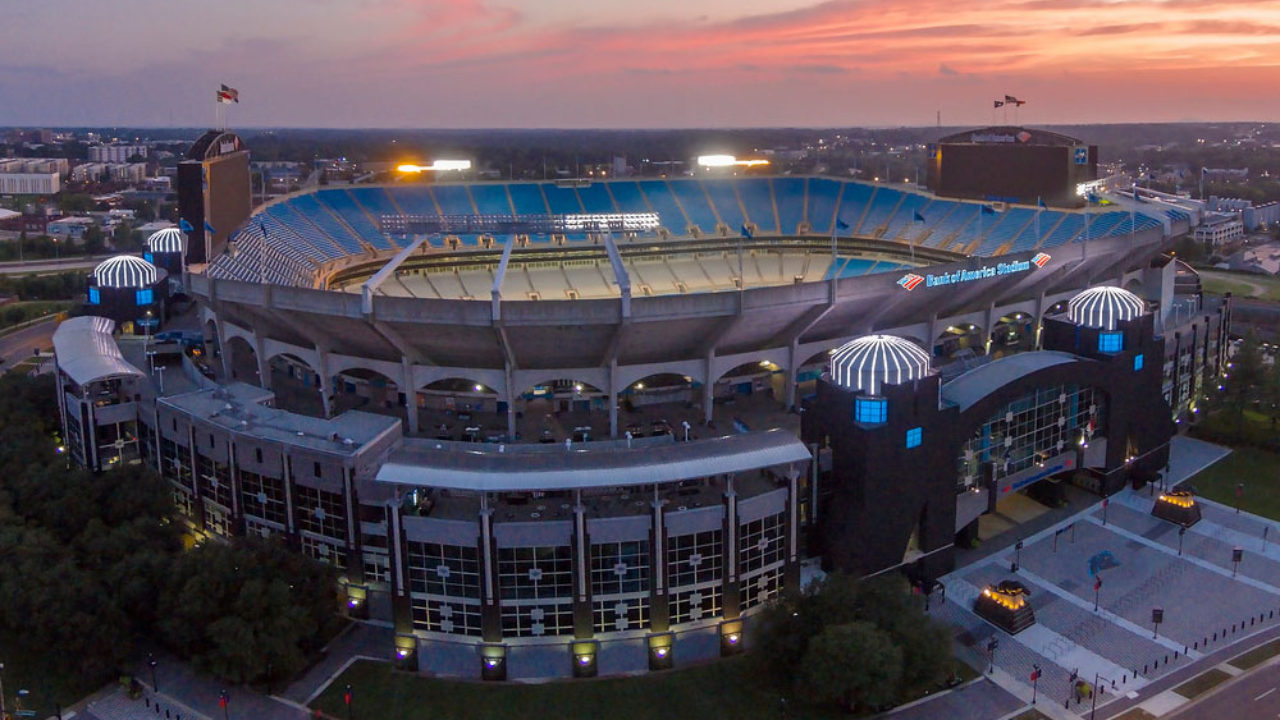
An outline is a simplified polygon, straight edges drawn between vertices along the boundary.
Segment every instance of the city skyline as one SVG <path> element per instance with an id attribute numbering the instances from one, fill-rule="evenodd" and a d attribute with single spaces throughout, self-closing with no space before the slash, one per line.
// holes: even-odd
<path id="1" fill-rule="evenodd" d="M 228 110 L 230 126 L 383 127 L 605 128 L 934 125 L 972 125 L 1015 120 L 1024 124 L 1280 120 L 1280 99 L 1262 91 L 1280 78 L 1280 0 L 1254 0 L 1227 5 L 1203 0 L 1013 0 L 895 3 L 890 0 L 654 1 L 640 10 L 615 0 L 590 4 L 548 0 L 526 7 L 512 0 L 366 0 L 352 4 L 321 0 L 279 0 L 268 5 L 232 0 L 215 7 L 133 0 L 91 5 L 55 0 L 9 8 L 0 43 L 0 125 L 92 125 L 189 126 L 213 121 L 214 90 L 223 82 L 239 89 L 242 102 Z M 991 103 L 1009 93 L 1028 102 L 1014 112 L 994 111 Z"/>

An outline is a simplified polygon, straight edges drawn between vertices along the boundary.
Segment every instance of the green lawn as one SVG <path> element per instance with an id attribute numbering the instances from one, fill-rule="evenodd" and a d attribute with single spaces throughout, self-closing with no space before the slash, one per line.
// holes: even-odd
<path id="1" fill-rule="evenodd" d="M 1280 653 L 1280 640 L 1274 640 L 1247 652 L 1230 660 L 1229 663 L 1234 666 L 1243 670 L 1248 670 L 1275 656 Z"/>
<path id="2" fill-rule="evenodd" d="M 1230 506 L 1235 506 L 1237 483 L 1244 483 L 1244 492 L 1240 501 L 1242 510 L 1280 521 L 1280 455 L 1253 448 L 1244 447 L 1238 449 L 1186 481 L 1194 487 L 1199 495 Z"/>
<path id="3" fill-rule="evenodd" d="M 1239 297 L 1252 297 L 1280 303 L 1280 279 L 1258 274 L 1202 269 L 1200 272 L 1203 290 L 1211 294 L 1222 294 L 1228 291 Z"/>
<path id="4" fill-rule="evenodd" d="M 394 718 L 404 720 L 524 719 L 533 714 L 556 718 L 605 718 L 622 720 L 724 717 L 745 720 L 756 718 L 775 720 L 779 717 L 779 693 L 755 675 L 755 666 L 749 657 L 737 657 L 688 668 L 633 677 L 551 682 L 542 684 L 488 683 L 442 680 L 394 671 L 389 664 L 366 661 L 356 662 L 311 704 L 334 718 L 346 718 L 343 691 L 348 682 L 353 688 L 353 717 L 359 720 L 370 718 Z M 815 709 L 789 697 L 790 718 L 850 718 L 836 710 Z M 965 667 L 965 678 L 973 677 L 975 672 Z"/>
<path id="5" fill-rule="evenodd" d="M 1217 669 L 1212 669 L 1174 688 L 1174 692 L 1189 699 L 1193 699 L 1215 687 L 1231 677 L 1228 673 Z"/>

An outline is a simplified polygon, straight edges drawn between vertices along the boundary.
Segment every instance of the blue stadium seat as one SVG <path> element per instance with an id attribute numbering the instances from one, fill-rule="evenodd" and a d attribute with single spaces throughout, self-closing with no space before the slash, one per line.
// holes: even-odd
<path id="1" fill-rule="evenodd" d="M 974 254 L 982 256 L 990 256 L 1003 245 L 1012 241 L 1028 224 L 1034 220 L 1035 211 L 1025 208 L 1010 208 L 999 214 L 997 222 L 991 222 L 985 228 L 983 241 Z"/>
<path id="2" fill-rule="evenodd" d="M 513 183 L 508 185 L 508 190 L 517 216 L 536 215 L 545 215 L 550 214 L 544 197 L 538 184 L 532 183 Z"/>
<path id="3" fill-rule="evenodd" d="M 1039 248 L 1047 249 L 1071 242 L 1082 233 L 1084 226 L 1084 216 L 1079 213 L 1067 213 L 1061 224 L 1051 231 Z"/>
<path id="4" fill-rule="evenodd" d="M 471 195 L 480 214 L 489 215 L 510 216 L 513 212 L 511 203 L 508 197 L 505 184 L 490 183 L 488 184 L 478 184 L 471 186 Z"/>
<path id="5" fill-rule="evenodd" d="M 561 215 L 568 214 L 582 214 L 584 210 L 573 187 L 559 187 L 552 183 L 542 183 L 542 190 L 546 197 L 551 214 Z"/>
<path id="6" fill-rule="evenodd" d="M 1035 218 L 1014 240 L 1008 251 L 1010 253 L 1015 253 L 1029 251 L 1036 248 L 1039 244 L 1041 239 L 1046 237 L 1064 217 L 1064 213 L 1050 210 L 1040 210 L 1038 224 L 1040 230 L 1037 234 L 1037 222 Z"/>
<path id="7" fill-rule="evenodd" d="M 319 190 L 314 196 L 332 212 L 343 220 L 350 228 L 356 232 L 361 240 L 378 249 L 390 249 L 391 245 L 375 223 L 372 217 L 362 209 L 344 188 Z"/>
<path id="8" fill-rule="evenodd" d="M 886 186 L 877 186 L 871 199 L 869 207 L 860 226 L 856 228 L 858 234 L 866 236 L 873 235 L 882 224 L 886 224 L 889 219 L 903 199 L 903 193 L 898 189 Z"/>
<path id="9" fill-rule="evenodd" d="M 706 195 L 701 186 L 696 180 L 689 179 L 669 180 L 667 185 L 692 224 L 698 227 L 704 235 L 712 235 L 716 233 L 718 223 L 716 215 L 710 205 Z"/>
<path id="10" fill-rule="evenodd" d="M 428 191 L 427 186 L 398 187 L 386 188 L 387 192 L 404 213 L 411 214 L 436 215 L 440 213 L 432 196 Z"/>
<path id="11" fill-rule="evenodd" d="M 975 220 L 979 211 L 979 206 L 971 203 L 962 203 L 950 201 L 943 201 L 933 204 L 937 206 L 942 205 L 950 208 L 949 212 L 936 214 L 941 215 L 936 222 L 930 218 L 931 233 L 924 245 L 930 247 L 942 247 L 954 234 L 958 233 L 967 225 Z"/>
<path id="12" fill-rule="evenodd" d="M 617 213 L 621 212 L 615 208 L 607 187 L 604 183 L 593 183 L 589 186 L 577 188 L 577 192 L 585 212 L 591 214 Z"/>
<path id="13" fill-rule="evenodd" d="M 434 185 L 429 186 L 442 213 L 448 215 L 474 215 L 477 211 L 472 201 L 466 185 Z"/>
<path id="14" fill-rule="evenodd" d="M 808 182 L 808 198 L 806 212 L 806 218 L 809 223 L 812 232 L 823 235 L 830 235 L 834 225 L 834 219 L 838 198 L 841 194 L 842 183 L 834 180 L 823 178 L 811 178 Z M 846 212 L 842 205 L 842 212 Z"/>
<path id="15" fill-rule="evenodd" d="M 658 212 L 648 204 L 640 191 L 638 184 L 634 181 L 616 181 L 609 184 L 607 189 L 613 198 L 618 212 L 625 213 L 641 213 Z"/>
<path id="16" fill-rule="evenodd" d="M 291 198 L 287 203 L 310 223 L 317 227 L 342 249 L 344 253 L 359 254 L 365 252 L 354 233 L 338 221 L 336 217 L 323 207 L 313 194 L 305 194 Z"/>
<path id="17" fill-rule="evenodd" d="M 268 224 L 268 235 L 272 244 L 282 241 L 290 242 L 297 238 L 295 244 L 300 247 L 303 254 L 328 260 L 346 255 L 329 236 L 307 220 L 285 201 L 268 207 L 262 214 L 274 221 L 274 227 Z"/>
<path id="18" fill-rule="evenodd" d="M 687 235 L 688 231 L 689 221 L 672 194 L 666 182 L 661 180 L 638 181 L 641 191 L 655 211 L 659 214 L 661 225 L 674 235 L 680 236 Z"/>
<path id="19" fill-rule="evenodd" d="M 748 178 L 737 181 L 737 189 L 748 216 L 748 220 L 756 225 L 761 233 L 779 233 L 778 223 L 774 207 L 772 189 L 768 178 Z"/>
<path id="20" fill-rule="evenodd" d="M 860 182 L 844 182 L 843 191 L 840 198 L 839 216 L 849 227 L 838 232 L 840 236 L 851 236 L 857 231 L 858 225 L 869 205 L 875 186 Z"/>
<path id="21" fill-rule="evenodd" d="M 779 232 L 783 235 L 793 235 L 797 233 L 799 224 L 804 220 L 806 197 L 806 180 L 802 178 L 783 177 L 771 179 L 779 218 Z"/>
<path id="22" fill-rule="evenodd" d="M 732 234 L 737 234 L 742 226 L 747 220 L 735 189 L 735 181 L 728 179 L 707 179 L 700 182 L 719 219 L 729 226 Z"/>

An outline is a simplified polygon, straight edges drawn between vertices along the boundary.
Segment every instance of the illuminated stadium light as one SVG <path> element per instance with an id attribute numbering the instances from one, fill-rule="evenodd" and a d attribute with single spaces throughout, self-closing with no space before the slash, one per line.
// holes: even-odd
<path id="1" fill-rule="evenodd" d="M 1124 289 L 1112 286 L 1101 286 L 1088 289 L 1074 296 L 1068 303 L 1068 318 L 1077 325 L 1111 331 L 1115 330 L 1118 323 L 1129 321 L 1145 312 L 1145 302 L 1134 294 Z"/>
<path id="2" fill-rule="evenodd" d="M 928 353 L 914 343 L 901 337 L 886 335 L 871 335 L 858 338 L 838 348 L 831 358 L 831 373 L 835 382 L 843 387 L 855 390 L 862 390 L 873 395 L 878 394 L 882 383 L 897 384 L 924 377 L 930 372 L 930 358 Z"/>
<path id="3" fill-rule="evenodd" d="M 770 161 L 763 159 L 749 159 L 739 160 L 734 155 L 716 154 L 711 155 L 705 155 L 697 157 L 697 163 L 702 166 L 710 168 L 741 166 L 750 167 L 768 165 Z"/>
<path id="4" fill-rule="evenodd" d="M 397 171 L 403 173 L 419 173 L 427 171 L 459 171 L 471 169 L 473 163 L 469 160 L 436 160 L 430 165 L 402 164 L 397 166 Z"/>
<path id="5" fill-rule="evenodd" d="M 606 214 L 573 214 L 553 216 L 553 224 L 557 226 L 555 230 L 574 231 L 608 230 L 633 231 L 645 231 L 657 229 L 661 223 L 658 213 L 608 213 Z"/>

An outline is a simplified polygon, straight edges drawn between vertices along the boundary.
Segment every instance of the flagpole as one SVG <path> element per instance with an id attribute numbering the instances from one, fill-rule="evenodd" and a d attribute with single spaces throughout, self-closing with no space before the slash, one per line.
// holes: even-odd
<path id="1" fill-rule="evenodd" d="M 836 296 L 838 285 L 839 274 L 837 244 L 837 235 L 840 221 L 840 200 L 838 202 L 831 230 L 831 270 L 832 274 L 831 285 L 831 299 L 834 304 Z"/>
<path id="2" fill-rule="evenodd" d="M 1037 201 L 1037 210 L 1035 219 L 1036 237 L 1036 246 L 1039 246 L 1041 239 L 1041 217 L 1044 207 L 1042 196 L 1038 196 Z"/>

